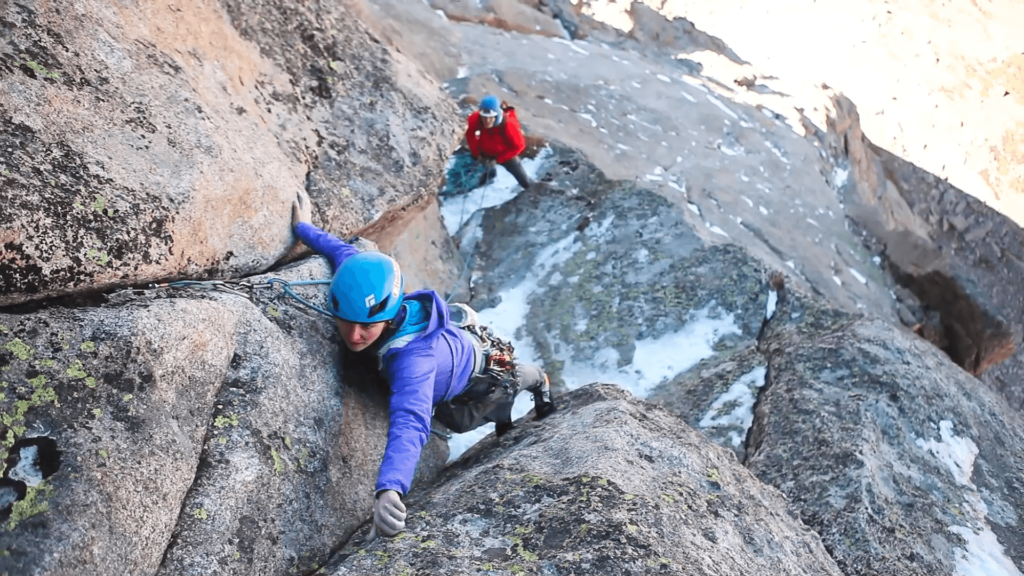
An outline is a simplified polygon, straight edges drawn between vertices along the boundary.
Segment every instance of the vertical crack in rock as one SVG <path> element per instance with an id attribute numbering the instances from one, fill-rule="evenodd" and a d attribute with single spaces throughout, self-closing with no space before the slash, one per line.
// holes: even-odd
<path id="1" fill-rule="evenodd" d="M 756 339 L 756 348 L 766 363 L 766 368 L 764 384 L 758 390 L 752 410 L 753 414 L 753 421 L 747 432 L 744 445 L 744 456 L 742 462 L 745 466 L 760 446 L 763 436 L 763 425 L 766 414 L 762 414 L 762 400 L 770 388 L 774 376 L 771 360 L 762 347 L 762 341 L 770 325 L 780 308 L 785 308 L 786 300 L 785 281 L 783 273 L 777 272 L 769 279 L 771 288 L 764 318 Z"/>
<path id="2" fill-rule="evenodd" d="M 184 513 L 189 500 L 189 496 L 195 487 L 204 459 L 207 446 L 211 439 L 211 429 L 214 425 L 214 411 L 213 406 L 222 393 L 226 379 L 223 379 L 216 392 L 210 396 L 210 403 L 208 407 L 207 422 L 203 439 L 200 445 L 200 453 L 193 470 L 192 477 L 188 490 L 184 494 L 181 501 L 174 530 L 171 534 L 166 545 L 158 568 L 154 574 L 159 574 L 164 571 L 169 552 L 176 545 Z"/>

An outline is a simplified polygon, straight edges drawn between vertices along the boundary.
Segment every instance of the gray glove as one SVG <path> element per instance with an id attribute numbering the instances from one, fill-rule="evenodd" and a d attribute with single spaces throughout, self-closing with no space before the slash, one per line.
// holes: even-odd
<path id="1" fill-rule="evenodd" d="M 293 229 L 300 222 L 312 223 L 311 218 L 312 206 L 311 201 L 308 195 L 305 191 L 300 190 L 297 195 L 295 200 L 292 205 L 292 223 Z"/>
<path id="2" fill-rule="evenodd" d="M 387 490 L 380 493 L 373 506 L 373 526 L 367 540 L 371 541 L 375 539 L 378 532 L 386 536 L 394 536 L 405 529 L 406 509 L 398 492 L 393 490 Z"/>

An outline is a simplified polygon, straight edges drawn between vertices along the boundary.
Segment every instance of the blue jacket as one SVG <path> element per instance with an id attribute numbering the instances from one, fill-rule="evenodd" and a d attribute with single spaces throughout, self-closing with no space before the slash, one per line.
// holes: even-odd
<path id="1" fill-rule="evenodd" d="M 388 441 L 376 484 L 376 491 L 391 489 L 407 495 L 423 445 L 429 440 L 433 405 L 462 393 L 471 377 L 475 352 L 467 335 L 460 329 L 450 324 L 448 308 L 443 299 L 432 289 L 405 294 L 402 306 L 394 322 L 397 329 L 383 342 L 374 343 L 380 357 L 382 373 L 390 383 Z M 296 233 L 305 244 L 329 259 L 335 271 L 347 257 L 358 253 L 354 247 L 310 224 L 298 223 Z"/>

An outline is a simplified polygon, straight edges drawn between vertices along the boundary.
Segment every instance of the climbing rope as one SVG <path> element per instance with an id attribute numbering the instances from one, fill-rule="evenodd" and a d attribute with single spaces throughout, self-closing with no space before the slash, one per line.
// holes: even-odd
<path id="1" fill-rule="evenodd" d="M 161 288 L 211 290 L 237 295 L 252 301 L 253 299 L 252 292 L 255 290 L 269 288 L 280 284 L 284 293 L 299 303 L 312 310 L 332 318 L 333 314 L 293 292 L 293 287 L 330 284 L 330 279 L 298 281 L 289 281 L 278 278 L 268 278 L 265 282 L 253 283 L 242 280 L 224 280 L 202 281 L 185 280 L 150 285 L 150 288 Z"/>

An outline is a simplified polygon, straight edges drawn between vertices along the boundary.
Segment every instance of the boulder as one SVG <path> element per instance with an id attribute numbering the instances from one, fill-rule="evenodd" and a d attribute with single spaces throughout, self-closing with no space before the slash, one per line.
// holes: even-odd
<path id="1" fill-rule="evenodd" d="M 507 203 L 484 212 L 478 224 L 465 225 L 460 235 L 463 245 L 479 237 L 474 246 L 471 305 L 481 312 L 481 320 L 516 341 L 520 353 L 543 364 L 551 378 L 572 388 L 595 381 L 620 383 L 642 396 L 659 383 L 684 372 L 703 358 L 753 342 L 762 326 L 769 291 L 766 268 L 740 248 L 728 245 L 705 245 L 693 231 L 680 208 L 659 195 L 631 183 L 609 181 L 575 152 L 557 148 L 546 177 L 551 182 L 531 188 Z"/>
<path id="2" fill-rule="evenodd" d="M 121 291 L 99 307 L 72 309 L 49 307 L 25 315 L 2 315 L 2 424 L 7 470 L 0 487 L 0 500 L 24 488 L 24 497 L 9 505 L 0 538 L 0 574 L 242 574 L 308 571 L 324 563 L 331 550 L 367 518 L 388 423 L 386 394 L 364 370 L 340 371 L 337 339 L 331 321 L 287 298 L 278 287 L 252 290 L 251 301 L 242 294 L 181 289 Z M 273 274 L 289 281 L 326 278 L 327 263 L 316 257 Z M 433 437 L 419 468 L 421 479 L 435 472 L 447 458 L 445 443 Z M 295 288 L 320 306 L 325 302 L 322 288 Z"/>
<path id="3" fill-rule="evenodd" d="M 619 387 L 593 384 L 568 395 L 569 408 L 536 423 L 523 423 L 499 441 L 493 434 L 445 471 L 437 486 L 408 500 L 407 532 L 400 538 L 378 540 L 363 548 L 363 538 L 355 537 L 328 566 L 324 573 L 336 576 L 351 574 L 621 574 L 680 573 L 710 575 L 841 575 L 814 533 L 786 513 L 786 502 L 777 491 L 760 483 L 725 450 L 714 445 L 666 411 L 636 399 Z"/>
<path id="4" fill-rule="evenodd" d="M 961 369 L 931 344 L 875 317 L 850 314 L 792 291 L 783 291 L 778 309 L 759 344 L 768 364 L 768 381 L 758 396 L 756 415 L 747 443 L 746 465 L 758 478 L 782 490 L 805 523 L 817 532 L 845 575 L 906 575 L 1019 574 L 1024 564 L 1024 531 L 1020 530 L 1024 508 L 1024 427 L 1019 412 L 1009 408 L 998 394 Z"/>
<path id="5" fill-rule="evenodd" d="M 285 255 L 289 246 L 290 203 L 298 190 L 307 189 L 316 204 L 318 219 L 339 234 L 354 232 L 392 211 L 424 197 L 436 186 L 457 133 L 456 110 L 437 85 L 406 58 L 379 43 L 343 4 L 318 2 L 299 6 L 274 0 L 228 0 L 212 3 L 121 5 L 100 0 L 40 2 L 34 0 L 0 7 L 0 149 L 5 150 L 0 170 L 0 306 L 53 296 L 181 277 L 240 276 L 264 270 Z"/>

